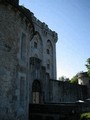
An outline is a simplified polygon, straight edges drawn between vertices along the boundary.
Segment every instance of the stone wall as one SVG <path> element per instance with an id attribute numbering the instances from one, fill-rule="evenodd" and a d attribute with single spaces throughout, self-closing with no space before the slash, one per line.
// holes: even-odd
<path id="1" fill-rule="evenodd" d="M 47 25 L 39 20 L 33 15 L 35 14 L 32 14 L 32 19 L 34 24 L 35 30 L 35 34 L 32 41 L 30 43 L 30 57 L 33 56 L 37 55 L 38 58 L 42 60 L 42 67 L 43 65 L 46 69 L 46 72 L 49 73 L 51 79 L 56 79 L 56 43 L 58 39 L 58 37 L 57 33 L 48 28 L 48 25 Z M 36 50 L 33 45 L 37 40 L 38 42 L 38 47 Z M 47 64 L 50 64 L 50 69 L 47 69 Z M 47 53 L 47 49 L 49 52 L 50 53 Z"/>
<path id="2" fill-rule="evenodd" d="M 20 9 L 17 8 L 11 4 L 10 4 L 7 2 L 3 2 L 1 3 L 0 4 L 0 120 L 5 119 L 13 119 L 22 118 L 22 120 L 26 118 L 26 114 L 28 114 L 28 108 L 29 104 L 28 91 L 27 93 L 29 87 L 28 86 L 28 71 L 29 57 L 28 59 L 29 53 L 29 42 L 32 36 L 32 28 L 33 28 L 31 24 L 28 20 L 26 16 L 23 16 L 25 15 L 21 13 Z M 24 40 L 25 38 L 24 44 L 25 42 L 25 48 L 23 48 L 22 38 L 22 34 L 25 34 Z M 24 56 L 24 60 L 21 56 L 21 52 Z M 26 22 L 27 20 L 28 22 Z"/>
<path id="3" fill-rule="evenodd" d="M 87 87 L 85 86 L 80 85 L 76 84 L 72 84 L 67 82 L 64 82 L 56 80 L 50 80 L 50 102 L 54 103 L 67 102 L 75 102 L 79 100 L 85 100 L 87 97 Z"/>
<path id="4" fill-rule="evenodd" d="M 1 119 L 7 119 L 7 117 L 13 119 L 28 119 L 28 112 L 29 103 L 32 102 L 32 84 L 35 79 L 37 79 L 40 81 L 42 88 L 41 96 L 42 102 L 50 101 L 49 100 L 49 78 L 56 78 L 56 51 L 55 46 L 57 39 L 57 33 L 56 33 L 48 28 L 48 26 L 44 23 L 43 23 L 36 19 L 30 11 L 24 7 L 18 5 L 18 0 L 13 1 L 11 0 L 10 1 L 6 0 L 0 0 L 0 52 L 0 83 L 1 81 L 0 88 L 0 110 L 2 109 L 2 111 L 0 111 L 0 114 Z M 36 61 L 34 66 L 30 64 L 31 62 L 31 58 L 34 57 L 41 61 L 39 65 Z M 34 48 L 34 42 L 37 38 L 39 44 L 37 49 Z M 50 54 L 47 54 L 47 46 L 49 43 L 50 50 Z M 49 69 L 49 65 L 47 69 L 47 65 L 49 60 L 50 60 L 50 67 Z M 34 29 L 35 27 L 35 31 L 34 33 Z"/>
<path id="5" fill-rule="evenodd" d="M 32 103 L 32 85 L 35 79 L 36 80 L 40 83 L 40 95 L 41 99 L 40 100 L 41 103 L 51 103 L 70 102 L 74 102 L 80 99 L 84 100 L 87 96 L 86 92 L 87 92 L 86 86 L 85 86 L 70 84 L 66 82 L 61 82 L 56 80 L 52 80 L 52 79 L 56 79 L 56 49 L 57 35 L 54 31 L 50 30 L 46 24 L 40 21 L 35 18 L 34 14 L 24 7 L 18 5 L 18 0 L 15 0 L 14 2 L 7 0 L 0 0 L 0 120 L 1 120 L 13 119 L 28 120 L 29 110 L 29 104 Z M 37 92 L 39 91 L 35 91 L 33 92 Z"/>

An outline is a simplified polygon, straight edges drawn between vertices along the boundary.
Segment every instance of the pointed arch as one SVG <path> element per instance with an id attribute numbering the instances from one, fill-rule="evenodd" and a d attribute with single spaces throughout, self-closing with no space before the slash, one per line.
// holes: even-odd
<path id="1" fill-rule="evenodd" d="M 40 33 L 37 31 L 35 31 L 34 36 L 38 36 L 39 39 L 42 40 Z"/>
<path id="2" fill-rule="evenodd" d="M 48 38 L 47 43 L 47 54 L 51 54 L 52 56 L 53 52 L 53 46 L 50 40 Z"/>
<path id="3" fill-rule="evenodd" d="M 37 54 L 39 59 L 42 59 L 43 57 L 43 44 L 41 36 L 39 33 L 39 32 L 36 31 L 35 33 L 32 41 L 30 41 L 30 45 L 31 51 L 30 49 L 31 54 L 29 55 L 34 56 L 32 55 Z"/>
<path id="4" fill-rule="evenodd" d="M 37 47 L 38 49 L 42 49 L 42 44 L 43 46 L 42 41 L 42 39 L 40 34 L 38 34 L 40 33 L 36 31 L 34 35 L 34 43 L 35 41 L 37 43 Z"/>
<path id="5" fill-rule="evenodd" d="M 41 101 L 41 85 L 39 80 L 34 80 L 32 84 L 32 102 L 36 104 L 40 103 Z"/>

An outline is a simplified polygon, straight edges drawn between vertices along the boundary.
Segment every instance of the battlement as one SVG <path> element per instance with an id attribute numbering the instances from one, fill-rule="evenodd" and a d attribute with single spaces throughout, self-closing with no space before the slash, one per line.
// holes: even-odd
<path id="1" fill-rule="evenodd" d="M 43 32 L 45 29 L 45 33 L 46 32 L 52 36 L 53 36 L 53 37 L 57 43 L 58 38 L 58 34 L 54 31 L 53 31 L 50 29 L 49 29 L 48 25 L 44 22 L 42 22 L 34 16 L 34 12 L 32 15 L 32 19 L 34 23 L 38 25 L 39 27 L 43 29 Z"/>
<path id="2" fill-rule="evenodd" d="M 54 31 L 53 31 L 50 29 L 49 28 L 47 24 L 43 22 L 42 22 L 34 16 L 34 13 L 33 13 L 28 9 L 23 6 L 19 6 L 19 0 L 0 0 L 0 2 L 6 2 L 16 6 L 18 8 L 25 14 L 26 17 L 27 15 L 27 19 L 28 17 L 30 21 L 32 19 L 33 22 L 42 29 L 45 34 L 49 33 L 47 34 L 50 34 L 54 39 L 56 43 L 58 39 L 58 34 Z"/>

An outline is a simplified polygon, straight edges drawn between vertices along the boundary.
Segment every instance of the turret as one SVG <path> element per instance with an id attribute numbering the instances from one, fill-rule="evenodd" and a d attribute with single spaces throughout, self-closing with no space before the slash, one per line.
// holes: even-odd
<path id="1" fill-rule="evenodd" d="M 78 84 L 85 85 L 90 85 L 90 78 L 87 73 L 88 72 L 82 72 L 78 74 Z"/>

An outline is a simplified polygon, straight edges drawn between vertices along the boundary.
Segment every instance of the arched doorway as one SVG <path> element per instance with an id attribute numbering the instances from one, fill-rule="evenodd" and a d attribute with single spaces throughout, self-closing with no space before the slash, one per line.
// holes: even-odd
<path id="1" fill-rule="evenodd" d="M 39 80 L 34 80 L 33 84 L 32 85 L 32 102 L 36 104 L 39 104 L 41 101 L 41 86 Z"/>

